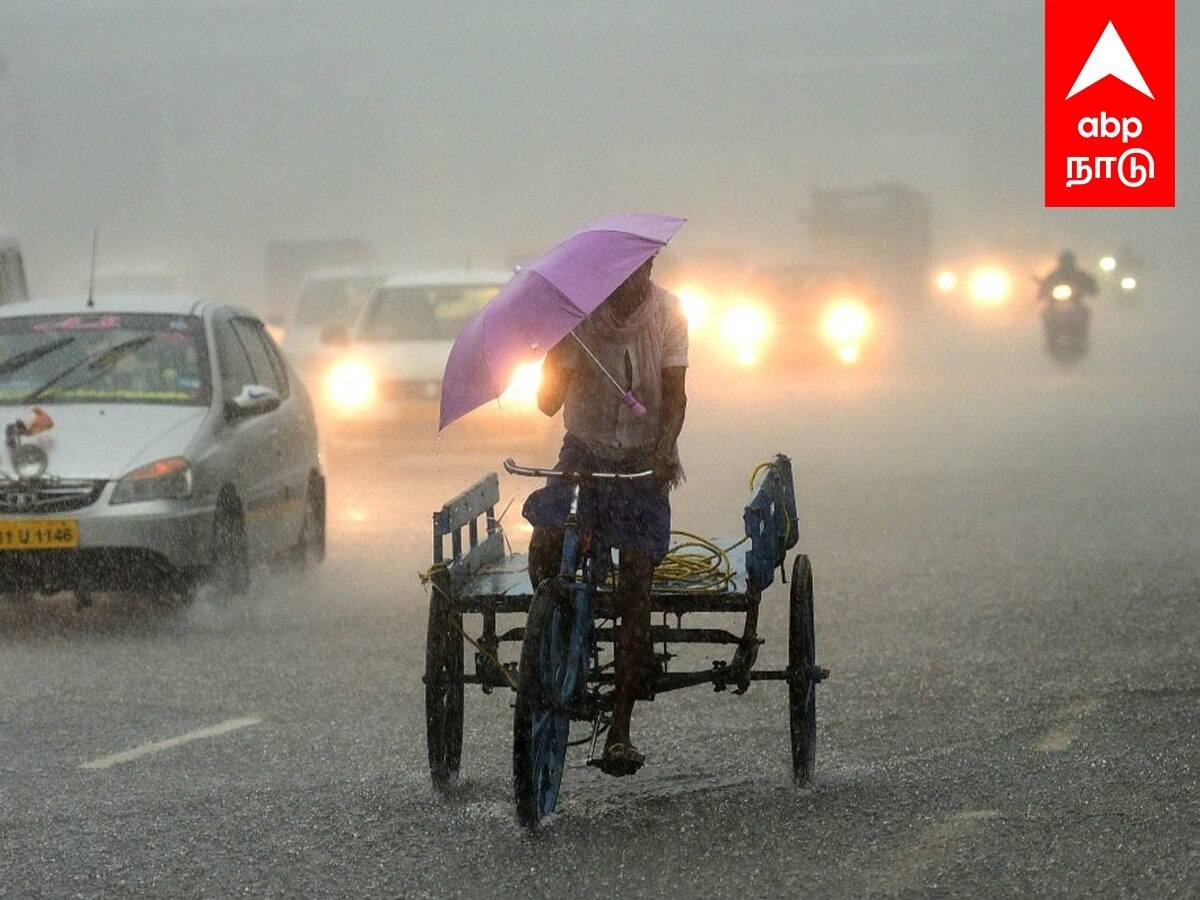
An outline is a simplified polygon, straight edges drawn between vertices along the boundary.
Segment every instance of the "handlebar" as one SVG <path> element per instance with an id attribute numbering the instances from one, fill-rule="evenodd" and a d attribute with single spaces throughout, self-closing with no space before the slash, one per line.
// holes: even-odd
<path id="1" fill-rule="evenodd" d="M 646 478 L 653 475 L 653 469 L 635 473 L 590 472 L 572 471 L 563 472 L 558 470 L 521 466 L 516 463 L 512 458 L 504 459 L 503 467 L 509 474 L 528 477 L 562 478 L 573 480 L 603 479 L 608 480 L 634 480 Z"/>

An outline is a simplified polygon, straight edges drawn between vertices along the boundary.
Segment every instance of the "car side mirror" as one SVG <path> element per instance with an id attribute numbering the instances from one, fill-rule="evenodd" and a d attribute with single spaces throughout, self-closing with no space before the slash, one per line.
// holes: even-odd
<path id="1" fill-rule="evenodd" d="M 260 385 L 245 385 L 237 396 L 227 402 L 227 412 L 231 418 L 239 418 L 253 416 L 268 413 L 278 408 L 282 401 L 278 392 L 271 388 Z"/>
<path id="2" fill-rule="evenodd" d="M 343 325 L 334 324 L 322 328 L 319 335 L 321 343 L 327 346 L 348 346 L 351 342 L 350 331 Z"/>

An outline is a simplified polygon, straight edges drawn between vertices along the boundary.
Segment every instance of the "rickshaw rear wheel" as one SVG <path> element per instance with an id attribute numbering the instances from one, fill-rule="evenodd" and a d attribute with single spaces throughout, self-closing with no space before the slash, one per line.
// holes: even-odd
<path id="1" fill-rule="evenodd" d="M 816 685 L 815 640 L 813 602 L 813 578 L 810 560 L 805 554 L 798 554 L 793 562 L 789 617 L 789 666 L 788 689 L 790 732 L 793 779 L 798 786 L 810 783 L 815 767 L 816 741 L 816 708 L 815 695 Z"/>
<path id="2" fill-rule="evenodd" d="M 556 579 L 547 579 L 536 590 L 527 619 L 518 672 L 518 687 L 514 713 L 513 752 L 513 788 L 518 820 L 523 827 L 533 829 L 555 808 L 567 752 L 570 718 L 560 704 L 555 708 L 553 697 L 562 695 L 567 672 L 571 630 L 571 607 Z"/>
<path id="3" fill-rule="evenodd" d="M 449 790 L 457 781 L 462 753 L 464 710 L 464 674 L 462 616 L 452 610 L 448 598 L 435 588 L 430 605 L 427 632 L 425 681 L 427 746 L 432 786 L 441 791 Z"/>

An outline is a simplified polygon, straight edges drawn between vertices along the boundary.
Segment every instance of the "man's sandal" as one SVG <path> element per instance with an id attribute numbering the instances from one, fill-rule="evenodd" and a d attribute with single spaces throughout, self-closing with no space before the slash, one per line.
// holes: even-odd
<path id="1" fill-rule="evenodd" d="M 607 775 L 618 777 L 633 775 L 641 768 L 645 761 L 645 755 L 641 753 L 631 744 L 617 742 L 606 746 L 603 755 L 596 759 L 589 761 L 589 765 L 594 765 Z"/>

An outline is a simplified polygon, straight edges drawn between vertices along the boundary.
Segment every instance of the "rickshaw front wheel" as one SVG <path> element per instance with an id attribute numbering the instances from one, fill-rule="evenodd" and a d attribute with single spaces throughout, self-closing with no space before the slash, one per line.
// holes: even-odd
<path id="1" fill-rule="evenodd" d="M 452 610 L 448 599 L 435 589 L 430 605 L 427 633 L 425 682 L 427 741 L 429 765 L 433 786 L 439 790 L 448 790 L 457 782 L 462 752 L 464 708 L 464 647 L 462 631 L 462 616 Z"/>

